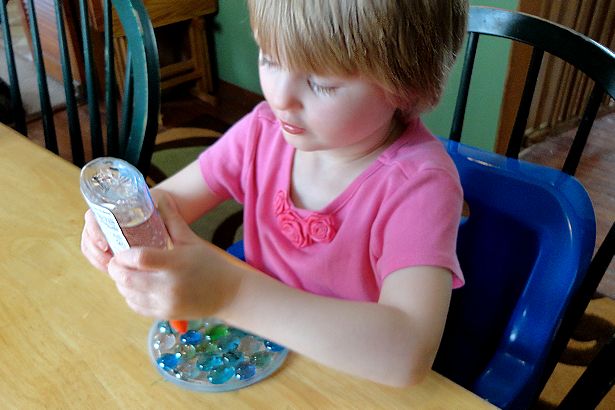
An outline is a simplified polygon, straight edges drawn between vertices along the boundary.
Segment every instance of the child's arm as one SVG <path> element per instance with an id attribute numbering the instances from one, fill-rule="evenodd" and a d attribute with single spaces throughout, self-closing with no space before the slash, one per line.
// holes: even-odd
<path id="1" fill-rule="evenodd" d="M 155 186 L 152 190 L 152 195 L 157 199 L 161 194 L 161 192 L 166 192 L 171 196 L 184 220 L 188 223 L 191 223 L 223 201 L 208 186 L 201 174 L 198 160 L 193 162 L 172 176 Z"/>
<path id="2" fill-rule="evenodd" d="M 378 303 L 353 302 L 318 296 L 289 287 L 241 262 L 197 237 L 174 210 L 172 200 L 161 198 L 160 209 L 175 245 L 171 251 L 141 248 L 133 248 L 114 257 L 109 264 L 109 272 L 131 308 L 139 313 L 160 318 L 193 318 L 216 316 L 230 324 L 270 339 L 326 365 L 361 377 L 396 386 L 403 386 L 421 381 L 431 366 L 442 334 L 451 292 L 451 274 L 445 269 L 430 267 L 405 268 L 392 274 L 385 280 Z"/>
<path id="3" fill-rule="evenodd" d="M 379 303 L 354 302 L 318 296 L 288 287 L 263 275 L 246 274 L 233 302 L 229 307 L 221 312 L 224 318 L 238 327 L 247 328 L 271 338 L 281 344 L 324 364 L 355 375 L 394 386 L 405 386 L 421 381 L 431 367 L 439 345 L 448 309 L 451 289 L 451 273 L 444 269 L 432 267 L 404 268 L 385 279 Z"/>

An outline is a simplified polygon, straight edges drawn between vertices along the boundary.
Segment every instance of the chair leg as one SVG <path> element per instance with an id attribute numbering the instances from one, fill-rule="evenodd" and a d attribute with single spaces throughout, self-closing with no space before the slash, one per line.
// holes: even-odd
<path id="1" fill-rule="evenodd" d="M 579 379 L 567 394 L 558 407 L 558 409 L 566 409 L 595 408 L 601 401 L 615 383 L 615 332 L 610 339 L 588 366 Z"/>

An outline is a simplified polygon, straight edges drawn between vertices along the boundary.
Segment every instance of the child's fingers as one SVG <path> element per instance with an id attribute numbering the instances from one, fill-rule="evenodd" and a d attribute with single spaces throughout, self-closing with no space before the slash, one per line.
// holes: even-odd
<path id="1" fill-rule="evenodd" d="M 140 271 L 151 271 L 163 269 L 170 263 L 169 250 L 146 247 L 134 247 L 124 250 L 114 255 L 113 264 L 124 269 Z"/>
<path id="2" fill-rule="evenodd" d="M 90 263 L 96 268 L 104 272 L 108 271 L 107 270 L 107 266 L 112 256 L 111 250 L 103 251 L 96 245 L 84 234 L 81 240 L 81 250 L 83 254 Z"/>
<path id="3" fill-rule="evenodd" d="M 188 238 L 191 238 L 195 235 L 189 226 L 180 214 L 174 201 L 170 198 L 168 194 L 162 194 L 158 202 L 158 209 L 173 243 L 180 243 Z"/>
<path id="4" fill-rule="evenodd" d="M 109 246 L 107 241 L 95 218 L 93 213 L 91 210 L 87 210 L 84 217 L 85 221 L 84 229 L 84 233 L 89 239 L 94 244 L 103 252 L 109 251 Z"/>
<path id="5" fill-rule="evenodd" d="M 96 221 L 92 212 L 89 209 L 84 216 L 85 222 L 81 239 L 81 251 L 86 258 L 93 266 L 106 273 L 108 263 L 112 256 L 112 253 L 106 240 Z"/>

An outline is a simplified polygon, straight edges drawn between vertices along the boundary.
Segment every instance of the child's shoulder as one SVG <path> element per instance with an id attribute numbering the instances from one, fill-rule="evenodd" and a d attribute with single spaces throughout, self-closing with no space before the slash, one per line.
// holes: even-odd
<path id="1" fill-rule="evenodd" d="M 425 127 L 421 121 L 417 119 L 409 124 L 406 129 L 394 144 L 389 148 L 381 158 L 382 162 L 401 172 L 410 176 L 416 176 L 417 173 L 423 171 L 441 171 L 452 176 L 457 177 L 457 170 L 451 158 L 446 151 L 441 141 L 437 138 Z"/>
<path id="2" fill-rule="evenodd" d="M 268 123 L 273 125 L 277 123 L 277 120 L 270 106 L 266 101 L 262 101 L 255 106 L 252 111 L 249 115 L 253 117 L 257 121 Z"/>
<path id="3" fill-rule="evenodd" d="M 278 134 L 280 130 L 280 125 L 268 103 L 266 101 L 262 101 L 253 108 L 252 111 L 247 114 L 232 127 L 235 128 L 242 134 L 242 138 L 247 138 L 251 140 L 260 140 L 263 135 L 269 137 L 273 134 Z"/>

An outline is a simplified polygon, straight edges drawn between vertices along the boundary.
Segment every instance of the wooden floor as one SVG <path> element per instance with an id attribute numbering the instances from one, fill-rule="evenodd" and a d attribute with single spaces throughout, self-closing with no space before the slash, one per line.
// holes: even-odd
<path id="1" fill-rule="evenodd" d="M 218 91 L 218 104 L 213 106 L 198 99 L 185 90 L 180 90 L 163 95 L 161 111 L 161 129 L 180 127 L 201 127 L 223 132 L 249 111 L 260 101 L 262 97 L 222 82 Z M 587 189 L 596 209 L 597 221 L 597 240 L 601 242 L 615 218 L 615 134 L 615 113 L 598 118 L 593 128 L 578 171 L 577 176 Z M 521 156 L 524 159 L 553 166 L 560 166 L 572 137 L 572 132 L 567 132 L 549 139 L 524 151 Z M 612 262 L 598 289 L 600 293 L 615 299 L 615 262 Z M 42 144 L 42 132 L 39 124 L 29 124 L 30 137 Z M 61 112 L 56 115 L 57 126 L 61 128 L 66 124 L 65 115 Z M 71 158 L 66 144 L 61 144 L 61 155 Z"/>

